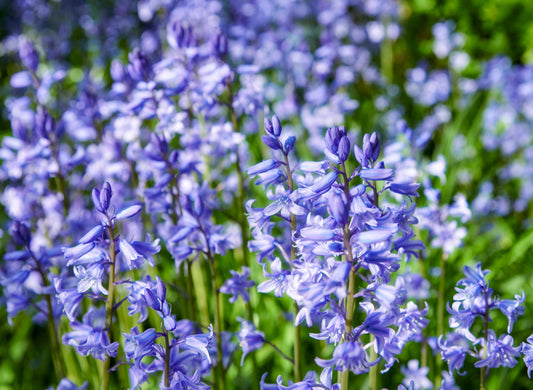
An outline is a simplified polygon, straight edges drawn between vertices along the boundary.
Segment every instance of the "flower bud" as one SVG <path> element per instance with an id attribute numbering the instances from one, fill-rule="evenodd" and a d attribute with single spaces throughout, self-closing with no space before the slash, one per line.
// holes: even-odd
<path id="1" fill-rule="evenodd" d="M 35 48 L 31 41 L 25 38 L 22 38 L 20 44 L 19 51 L 19 55 L 24 66 L 33 72 L 36 72 L 39 62 L 39 56 L 35 49 Z"/>
<path id="2" fill-rule="evenodd" d="M 273 115 L 272 120 L 272 134 L 277 137 L 279 137 L 281 133 L 282 129 L 281 124 L 279 118 L 275 115 Z"/>
<path id="3" fill-rule="evenodd" d="M 15 221 L 12 228 L 12 237 L 14 242 L 18 245 L 23 246 L 28 246 L 31 241 L 31 231 L 27 225 L 19 221 Z"/>

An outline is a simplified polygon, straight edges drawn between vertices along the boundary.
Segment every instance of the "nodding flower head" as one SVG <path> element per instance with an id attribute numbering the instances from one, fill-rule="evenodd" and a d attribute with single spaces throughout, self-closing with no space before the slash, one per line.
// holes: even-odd
<path id="1" fill-rule="evenodd" d="M 105 182 L 101 190 L 94 188 L 92 192 L 92 199 L 96 209 L 103 214 L 107 214 L 108 208 L 109 210 L 110 200 L 113 194 L 112 191 L 111 186 L 109 182 Z"/>
<path id="2" fill-rule="evenodd" d="M 273 115 L 271 120 L 267 118 L 264 119 L 264 123 L 266 132 L 276 138 L 280 136 L 282 129 L 279 119 L 276 115 Z"/>
<path id="3" fill-rule="evenodd" d="M 224 58 L 227 54 L 228 48 L 228 44 L 226 36 L 221 33 L 218 33 L 215 38 L 214 42 L 213 43 L 214 52 L 218 58 Z"/>
<path id="4" fill-rule="evenodd" d="M 11 231 L 13 240 L 17 245 L 24 246 L 28 246 L 31 241 L 31 232 L 29 227 L 25 223 L 18 221 L 14 221 Z"/>
<path id="5" fill-rule="evenodd" d="M 196 46 L 196 37 L 191 26 L 185 26 L 177 20 L 175 20 L 170 22 L 167 26 L 167 41 L 171 47 L 175 49 L 191 47 Z"/>
<path id="6" fill-rule="evenodd" d="M 131 78 L 136 81 L 147 81 L 151 78 L 153 73 L 152 66 L 147 56 L 143 52 L 138 49 L 135 49 L 128 55 L 130 63 L 127 66 L 127 70 Z"/>
<path id="7" fill-rule="evenodd" d="M 343 126 L 338 127 L 336 126 L 328 129 L 325 138 L 326 148 L 324 152 L 329 159 L 336 164 L 344 163 L 348 159 L 350 151 L 350 141 L 347 136 L 347 132 Z"/>
<path id="8" fill-rule="evenodd" d="M 55 128 L 55 124 L 53 118 L 46 109 L 41 106 L 40 105 L 37 109 L 35 117 L 35 130 L 37 134 L 41 137 L 46 139 L 50 139 L 50 135 L 54 132 Z"/>
<path id="9" fill-rule="evenodd" d="M 20 42 L 19 49 L 19 55 L 24 66 L 30 70 L 36 72 L 39 62 L 39 56 L 32 42 L 27 39 L 23 38 Z"/>
<path id="10" fill-rule="evenodd" d="M 294 149 L 296 137 L 294 136 L 287 137 L 284 142 L 281 137 L 282 127 L 279 119 L 276 115 L 272 115 L 272 120 L 265 118 L 264 122 L 265 130 L 268 135 L 262 136 L 263 142 L 272 150 L 280 150 L 286 156 Z"/>
<path id="11" fill-rule="evenodd" d="M 363 147 L 362 151 L 356 144 L 354 147 L 354 151 L 357 161 L 364 167 L 369 167 L 374 165 L 378 158 L 380 153 L 380 143 L 376 131 L 370 135 L 365 134 L 363 140 Z"/>

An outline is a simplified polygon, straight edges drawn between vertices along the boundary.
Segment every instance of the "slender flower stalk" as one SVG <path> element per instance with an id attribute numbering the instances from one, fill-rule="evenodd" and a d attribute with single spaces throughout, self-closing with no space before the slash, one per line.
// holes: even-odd
<path id="1" fill-rule="evenodd" d="M 486 359 L 488 354 L 489 336 L 489 323 L 490 319 L 489 312 L 490 312 L 487 308 L 483 316 L 483 329 L 484 343 L 481 356 L 482 360 Z M 488 366 L 482 366 L 480 370 L 480 390 L 486 390 L 486 382 L 488 375 Z M 487 292 L 485 290 L 484 295 L 485 307 L 489 308 L 489 297 Z"/>
<path id="2" fill-rule="evenodd" d="M 302 378 L 302 370 L 301 347 L 301 332 L 300 325 L 295 325 L 294 332 L 294 375 L 295 381 L 300 381 Z M 294 183 L 290 163 L 288 158 L 288 154 L 283 153 L 286 171 L 289 190 L 292 192 L 294 191 Z M 292 212 L 290 216 L 291 238 L 296 230 L 296 216 Z M 296 260 L 296 246 L 293 244 L 291 244 L 291 261 Z M 295 315 L 298 313 L 299 309 L 297 304 L 295 301 L 294 306 L 294 311 Z"/>
<path id="3" fill-rule="evenodd" d="M 109 271 L 108 294 L 105 309 L 105 324 L 108 335 L 111 335 L 111 327 L 113 316 L 115 281 L 115 261 L 116 257 L 115 246 L 115 238 L 111 222 L 108 217 L 108 225 L 107 230 L 109 237 L 109 252 L 110 260 Z M 101 390 L 109 390 L 110 376 L 111 356 L 107 356 L 106 360 L 103 361 L 102 366 L 102 374 Z"/>
<path id="4" fill-rule="evenodd" d="M 345 261 L 351 265 L 350 268 L 348 283 L 348 292 L 345 305 L 346 313 L 344 339 L 348 340 L 353 328 L 354 311 L 355 305 L 355 300 L 354 296 L 355 292 L 355 270 L 353 254 L 351 249 L 349 228 L 347 224 L 344 228 L 344 244 L 347 249 L 347 253 L 345 255 Z M 345 390 L 349 389 L 349 369 L 344 371 L 339 371 L 340 377 L 341 389 Z"/>
<path id="5" fill-rule="evenodd" d="M 170 343 L 169 339 L 168 332 L 165 328 L 163 331 L 165 344 L 165 348 L 164 369 L 164 384 L 167 388 L 170 384 L 170 356 L 171 352 Z"/>
<path id="6" fill-rule="evenodd" d="M 511 335 L 512 329 L 517 318 L 524 313 L 523 304 L 525 300 L 524 294 L 516 295 L 514 300 L 493 297 L 493 291 L 489 286 L 485 276 L 490 271 L 481 269 L 481 263 L 478 263 L 474 269 L 467 266 L 464 267 L 465 278 L 460 280 L 457 284 L 453 305 L 447 307 L 450 314 L 450 327 L 457 330 L 453 333 L 448 333 L 445 340 L 443 336 L 439 337 L 438 345 L 442 356 L 448 363 L 450 373 L 461 369 L 468 354 L 478 359 L 474 366 L 480 369 L 480 390 L 486 389 L 488 373 L 491 368 L 503 367 L 514 367 L 518 362 L 516 357 L 520 356 L 520 346 L 514 347 L 514 341 Z M 491 321 L 490 313 L 494 310 L 498 310 L 508 318 L 507 332 L 498 337 L 493 329 L 488 329 Z M 474 322 L 476 317 L 481 317 L 483 324 L 483 336 L 477 337 L 472 333 L 470 328 Z"/>
<path id="7" fill-rule="evenodd" d="M 248 235 L 249 229 L 244 209 L 245 199 L 245 191 L 244 176 L 238 148 L 236 148 L 235 153 L 236 158 L 235 167 L 238 179 L 237 207 L 238 219 L 241 231 L 241 236 L 243 252 L 243 260 L 244 266 L 249 267 L 250 265 L 248 249 Z M 230 80 L 227 83 L 227 89 L 229 97 L 228 108 L 229 106 L 229 114 L 234 131 L 238 132 L 239 130 L 237 115 L 233 106 L 234 102 L 234 96 Z"/>
<path id="8" fill-rule="evenodd" d="M 47 319 L 49 331 L 52 341 L 53 363 L 57 378 L 61 379 L 66 376 L 66 370 L 59 342 L 58 328 L 54 316 L 51 296 L 47 293 L 45 297 L 47 308 Z M 40 263 L 28 245 L 26 245 L 25 248 L 35 262 L 37 270 L 42 279 L 43 285 L 46 288 L 50 287 L 50 283 Z"/>
<path id="9" fill-rule="evenodd" d="M 222 329 L 222 314 L 220 306 L 220 292 L 217 284 L 214 258 L 209 259 L 211 273 L 212 287 L 214 294 L 214 326 L 216 335 L 217 355 L 217 363 L 216 367 L 217 375 L 215 379 L 215 388 L 222 390 L 226 389 L 225 371 L 223 363 Z"/>
<path id="10" fill-rule="evenodd" d="M 214 325 L 217 350 L 217 361 L 213 371 L 214 389 L 226 390 L 225 371 L 223 361 L 222 331 L 223 327 L 222 323 L 223 319 L 220 304 L 220 293 L 217 281 L 217 276 L 215 264 L 215 258 L 210 246 L 209 238 L 200 218 L 197 216 L 198 227 L 205 240 L 205 255 L 208 261 L 211 277 L 211 281 L 213 293 L 214 317 Z"/>
<path id="11" fill-rule="evenodd" d="M 440 277 L 439 290 L 437 312 L 437 335 L 444 335 L 444 323 L 445 301 L 446 268 L 446 261 L 448 256 L 446 253 L 442 253 L 440 264 Z M 442 369 L 442 360 L 440 356 L 437 356 L 435 362 L 435 386 L 440 386 L 442 379 L 441 373 Z"/>

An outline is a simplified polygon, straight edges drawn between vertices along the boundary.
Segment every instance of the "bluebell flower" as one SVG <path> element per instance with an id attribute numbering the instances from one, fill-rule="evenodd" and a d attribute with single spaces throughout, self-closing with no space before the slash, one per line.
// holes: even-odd
<path id="1" fill-rule="evenodd" d="M 504 299 L 500 300 L 497 304 L 498 309 L 507 317 L 508 321 L 507 333 L 511 334 L 513 326 L 519 316 L 523 315 L 525 311 L 523 304 L 525 303 L 525 295 L 522 291 L 522 295 L 515 295 L 515 300 L 508 300 Z"/>
<path id="2" fill-rule="evenodd" d="M 105 327 L 105 312 L 102 310 L 91 309 L 84 315 L 82 323 L 75 321 L 70 324 L 74 330 L 63 335 L 63 344 L 74 346 L 79 354 L 83 356 L 91 355 L 95 358 L 103 361 L 109 357 L 115 357 L 119 346 L 118 342 L 110 343 L 108 333 Z"/>
<path id="3" fill-rule="evenodd" d="M 480 360 L 475 363 L 475 367 L 485 367 L 496 368 L 501 366 L 508 367 L 514 367 L 518 362 L 515 358 L 520 356 L 520 346 L 513 347 L 513 337 L 507 334 L 501 335 L 498 339 L 492 329 L 489 329 L 488 333 L 487 342 L 483 338 L 480 345 L 486 349 L 486 357 L 479 356 Z"/>
<path id="4" fill-rule="evenodd" d="M 80 387 L 68 379 L 67 378 L 63 378 L 59 383 L 56 389 L 57 390 L 86 390 L 88 386 L 88 382 L 84 382 Z M 54 390 L 51 386 L 48 390 Z"/>
<path id="5" fill-rule="evenodd" d="M 19 55 L 22 62 L 24 66 L 34 73 L 36 73 L 39 62 L 39 56 L 32 42 L 26 38 L 27 37 L 22 36 L 19 41 Z"/>
<path id="6" fill-rule="evenodd" d="M 297 204 L 298 194 L 285 189 L 282 185 L 277 185 L 274 193 L 269 189 L 266 194 L 268 199 L 272 201 L 263 211 L 266 217 L 278 214 L 285 218 L 289 218 L 291 214 L 294 215 L 302 215 L 306 214 L 305 208 Z"/>
<path id="7" fill-rule="evenodd" d="M 268 280 L 263 282 L 258 285 L 258 291 L 264 293 L 272 291 L 275 291 L 275 296 L 280 297 L 284 294 L 288 287 L 288 283 L 290 282 L 290 278 L 291 272 L 288 270 L 283 270 L 281 260 L 277 257 L 271 264 L 271 272 L 266 271 L 266 263 L 264 266 L 263 272 L 265 276 L 269 278 Z"/>
<path id="8" fill-rule="evenodd" d="M 528 337 L 527 342 L 522 342 L 520 352 L 524 355 L 523 358 L 528 371 L 528 377 L 531 378 L 531 372 L 533 369 L 533 335 L 532 335 Z"/>
<path id="9" fill-rule="evenodd" d="M 343 163 L 347 160 L 350 153 L 351 145 L 345 129 L 343 126 L 338 127 L 337 126 L 329 128 L 326 132 L 325 140 L 326 148 L 324 149 L 324 153 L 329 160 L 335 164 L 339 164 Z"/>
<path id="10" fill-rule="evenodd" d="M 85 292 L 91 289 L 94 294 L 100 293 L 104 295 L 108 295 L 108 291 L 103 287 L 102 282 L 103 277 L 105 270 L 104 264 L 99 263 L 89 265 L 86 269 L 83 265 L 77 265 L 73 267 L 73 271 L 75 276 L 78 280 L 77 290 L 80 294 Z"/>
<path id="11" fill-rule="evenodd" d="M 199 373 L 197 370 L 192 376 L 188 376 L 181 372 L 177 370 L 173 375 L 170 380 L 170 384 L 168 387 L 161 383 L 161 390 L 179 390 L 183 389 L 200 390 L 207 390 L 211 387 L 201 382 L 201 378 Z"/>
<path id="12" fill-rule="evenodd" d="M 315 359 L 316 363 L 321 367 L 334 367 L 336 370 L 343 371 L 349 370 L 357 375 L 368 372 L 371 365 L 376 362 L 369 363 L 365 351 L 358 341 L 346 341 L 337 345 L 333 353 L 332 359 L 326 360 L 318 358 Z"/>
<path id="13" fill-rule="evenodd" d="M 467 352 L 477 358 L 476 367 L 486 367 L 493 368 L 501 366 L 512 367 L 517 363 L 516 357 L 520 356 L 520 347 L 513 347 L 513 337 L 509 334 L 503 334 L 498 338 L 493 329 L 488 328 L 491 311 L 498 309 L 508 318 L 508 332 L 510 332 L 517 317 L 523 313 L 521 305 L 525 299 L 524 295 L 516 295 L 516 301 L 506 300 L 502 301 L 492 298 L 493 291 L 489 286 L 486 278 L 487 270 L 483 270 L 479 262 L 474 269 L 465 265 L 464 272 L 466 277 L 458 282 L 452 308 L 448 306 L 448 310 L 452 316 L 450 320 L 450 327 L 457 328 L 455 332 L 464 337 L 473 345 L 481 345 L 481 349 L 472 351 L 463 343 L 447 339 L 445 343 L 439 338 L 439 346 L 442 355 L 448 362 L 450 371 L 461 368 Z M 483 319 L 485 332 L 482 337 L 477 337 L 471 333 L 471 326 L 478 315 Z"/>
<path id="14" fill-rule="evenodd" d="M 433 383 L 426 377 L 429 371 L 429 367 L 419 367 L 419 362 L 416 360 L 410 360 L 407 367 L 402 367 L 401 369 L 402 373 L 405 377 L 402 383 L 409 387 L 412 382 L 413 390 L 429 389 L 433 388 Z"/>
<path id="15" fill-rule="evenodd" d="M 250 298 L 248 290 L 255 285 L 254 281 L 249 279 L 250 275 L 250 269 L 247 267 L 242 267 L 242 273 L 240 274 L 234 270 L 230 270 L 232 277 L 226 280 L 220 288 L 220 292 L 227 294 L 232 294 L 229 300 L 232 303 L 237 302 L 236 301 L 240 295 L 244 302 L 248 302 Z"/>
<path id="16" fill-rule="evenodd" d="M 442 381 L 439 390 L 460 390 L 458 386 L 456 386 L 453 376 L 453 375 L 448 372 L 444 371 L 440 374 L 442 374 Z"/>
<path id="17" fill-rule="evenodd" d="M 429 308 L 426 302 L 425 309 L 421 310 L 412 302 L 408 302 L 405 309 L 404 308 L 400 309 L 400 314 L 398 322 L 398 336 L 405 342 L 413 340 L 417 336 L 421 334 L 422 330 L 429 324 L 429 320 L 426 318 Z"/>
<path id="18" fill-rule="evenodd" d="M 430 198 L 430 206 L 418 209 L 415 215 L 419 218 L 421 227 L 427 229 L 432 237 L 431 246 L 437 248 L 442 248 L 445 254 L 449 255 L 457 248 L 461 246 L 467 232 L 465 227 L 459 225 L 457 220 L 451 218 L 459 218 L 463 223 L 468 221 L 471 214 L 465 199 L 463 195 L 456 195 L 454 204 L 450 205 L 438 205 L 440 196 L 439 192 L 432 189 L 430 183 L 426 181 L 425 195 Z"/>
<path id="19" fill-rule="evenodd" d="M 460 376 L 466 373 L 461 373 L 460 369 L 463 367 L 466 356 L 469 351 L 469 347 L 467 339 L 459 334 L 453 338 L 453 335 L 450 340 L 450 334 L 444 342 L 443 335 L 439 336 L 438 341 L 438 348 L 443 358 L 448 364 L 450 374 L 457 370 Z"/>
<path id="20" fill-rule="evenodd" d="M 264 333 L 255 329 L 254 325 L 248 321 L 242 319 L 240 329 L 237 335 L 239 340 L 239 344 L 242 349 L 241 367 L 243 365 L 244 361 L 246 355 L 251 352 L 260 348 L 264 345 L 265 341 Z"/>
<path id="21" fill-rule="evenodd" d="M 69 278 L 65 276 L 61 277 L 56 277 L 53 282 L 57 298 L 59 303 L 68 319 L 72 322 L 75 321 L 79 313 L 81 303 L 85 294 L 78 292 L 77 281 L 75 278 Z"/>
<path id="22" fill-rule="evenodd" d="M 340 342 L 344 336 L 345 330 L 345 310 L 333 301 L 328 302 L 333 309 L 328 312 L 324 313 L 321 320 L 320 333 L 310 333 L 310 337 L 320 340 L 326 340 L 328 344 L 335 344 Z"/>
<path id="23" fill-rule="evenodd" d="M 125 339 L 124 348 L 125 357 L 129 361 L 134 360 L 135 364 L 138 369 L 145 368 L 141 366 L 143 358 L 147 356 L 155 356 L 156 352 L 154 348 L 154 341 L 159 337 L 153 328 L 150 328 L 141 333 L 139 331 L 137 327 L 134 327 L 129 334 L 125 333 L 122 333 Z"/>
<path id="24" fill-rule="evenodd" d="M 332 370 L 329 368 L 325 368 L 318 379 L 315 372 L 311 371 L 306 374 L 302 381 L 295 383 L 289 380 L 287 386 L 283 385 L 283 380 L 281 375 L 277 376 L 276 384 L 269 384 L 265 383 L 265 379 L 268 373 L 263 374 L 260 384 L 260 390 L 314 390 L 316 389 L 339 390 L 341 385 L 332 383 Z"/>

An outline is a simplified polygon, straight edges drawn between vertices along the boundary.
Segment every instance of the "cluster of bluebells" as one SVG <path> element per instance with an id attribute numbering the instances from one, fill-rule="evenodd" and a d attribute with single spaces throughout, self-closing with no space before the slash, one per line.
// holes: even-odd
<path id="1" fill-rule="evenodd" d="M 0 274 L 0 283 L 3 287 L 4 303 L 7 309 L 7 320 L 12 326 L 14 317 L 20 312 L 36 308 L 34 321 L 44 323 L 49 315 L 57 318 L 60 314 L 53 288 L 50 284 L 52 268 L 64 266 L 60 248 L 46 248 L 42 246 L 37 246 L 33 243 L 32 234 L 29 226 L 23 222 L 14 221 L 11 231 L 11 239 L 19 249 L 7 252 L 4 257 L 5 265 Z"/>
<path id="2" fill-rule="evenodd" d="M 456 371 L 460 374 L 463 367 L 466 356 L 471 354 L 476 360 L 474 367 L 487 367 L 486 376 L 490 369 L 500 367 L 514 367 L 519 361 L 521 346 L 513 346 L 514 342 L 511 332 L 518 317 L 524 314 L 525 294 L 516 295 L 514 299 L 500 299 L 493 296 L 493 291 L 489 286 L 485 276 L 490 272 L 481 268 L 481 262 L 473 268 L 465 266 L 464 270 L 465 278 L 460 280 L 457 285 L 453 303 L 447 307 L 450 315 L 450 326 L 454 332 L 438 338 L 438 348 L 443 358 L 448 364 L 450 374 Z M 495 331 L 488 326 L 491 321 L 491 312 L 500 311 L 508 320 L 507 331 L 498 336 Z M 479 334 L 472 333 L 475 319 L 480 317 L 483 327 Z M 527 345 L 523 345 L 524 350 L 527 351 Z"/>
<path id="3" fill-rule="evenodd" d="M 420 275 L 405 271 L 402 264 L 418 258 L 425 245 L 415 237 L 414 225 L 429 232 L 428 244 L 448 255 L 461 245 L 467 229 L 458 225 L 471 219 L 466 197 L 457 193 L 452 204 L 441 204 L 439 189 L 424 181 L 425 208 L 416 208 L 420 180 L 428 176 L 446 180 L 444 157 L 425 165 L 421 156 L 452 116 L 477 91 L 498 90 L 501 96 L 489 102 L 483 114 L 482 144 L 488 150 L 498 150 L 511 161 L 498 173 L 499 179 L 520 181 L 518 199 L 512 203 L 497 193 L 492 182 L 483 183 L 472 211 L 527 211 L 531 200 L 531 119 L 531 66 L 513 66 L 505 59 L 493 59 L 477 81 L 459 77 L 471 59 L 462 50 L 464 38 L 450 21 L 433 25 L 433 55 L 452 70 L 431 69 L 423 62 L 406 72 L 406 81 L 395 84 L 382 56 L 381 70 L 376 61 L 401 34 L 399 4 L 392 0 L 277 1 L 160 0 L 120 1 L 88 12 L 86 6 L 67 1 L 58 17 L 57 3 L 35 0 L 14 3 L 13 15 L 35 41 L 14 33 L 1 42 L 4 51 L 18 54 L 22 67 L 9 78 L 15 93 L 4 102 L 12 133 L 1 139 L 0 156 L 1 203 L 7 218 L 0 283 L 10 325 L 20 313 L 29 312 L 37 324 L 48 323 L 59 389 L 78 388 L 61 362 L 65 347 L 104 362 L 102 376 L 125 364 L 132 390 L 157 377 L 161 389 L 223 389 L 225 373 L 231 369 L 238 344 L 242 349 L 241 366 L 250 353 L 270 343 L 253 312 L 251 290 L 288 297 L 296 307 L 291 326 L 311 328 L 305 341 L 320 340 L 329 347 L 313 358 L 321 373 L 313 371 L 285 383 L 281 374 L 272 385 L 267 374 L 254 373 L 262 389 L 341 389 L 338 379 L 345 373 L 364 374 L 379 367 L 384 373 L 391 369 L 409 341 L 424 342 L 423 330 L 428 324 L 429 283 Z M 439 338 L 437 348 L 450 369 L 444 374 L 441 389 L 455 389 L 453 373 L 462 369 L 467 353 L 477 359 L 475 367 L 513 367 L 522 351 L 529 375 L 533 369 L 533 339 L 516 347 L 510 334 L 517 317 L 523 313 L 524 294 L 510 301 L 494 298 L 479 264 L 475 269 L 466 268 L 449 311 L 454 332 Z M 372 89 L 372 105 L 391 142 L 384 146 L 376 133 L 364 135 L 360 143 L 353 142 L 360 135 L 341 126 L 368 99 L 367 90 Z M 65 37 L 82 33 L 91 44 L 91 72 L 67 68 L 62 62 L 75 49 Z M 429 388 L 428 368 L 413 359 L 400 369 L 405 378 L 400 388 Z M 221 318 L 220 292 L 234 305 L 241 298 L 249 312 L 248 319 Z M 403 117 L 408 110 L 395 102 L 401 88 L 425 117 L 413 120 L 412 130 Z M 278 113 L 264 120 L 265 134 L 261 139 L 272 157 L 250 165 L 260 152 L 253 138 L 265 113 Z M 491 311 L 498 309 L 508 318 L 508 331 L 499 337 L 488 326 Z M 247 185 L 244 169 L 269 199 L 264 208 L 256 208 L 257 188 Z M 248 264 L 248 249 L 257 255 L 264 280 L 253 281 L 254 265 Z M 196 302 L 197 289 L 215 298 L 209 302 Z M 127 304 L 128 316 L 139 321 L 136 325 L 118 318 Z M 315 161 L 301 161 L 296 151 L 302 147 Z M 475 335 L 475 318 L 483 320 L 484 332 Z M 208 268 L 211 287 L 199 285 Z M 463 139 L 453 140 L 464 157 Z M 160 272 L 174 262 L 171 276 Z"/>
<path id="4" fill-rule="evenodd" d="M 508 58 L 499 57 L 490 61 L 486 66 L 483 75 L 477 82 L 480 89 L 490 91 L 492 95 L 487 107 L 483 113 L 481 138 L 485 149 L 490 152 L 497 151 L 506 164 L 500 167 L 497 173 L 499 179 L 507 183 L 512 181 L 519 182 L 519 187 L 515 196 L 511 198 L 508 194 L 498 192 L 493 183 L 489 181 L 482 183 L 479 194 L 474 204 L 478 213 L 484 213 L 489 212 L 498 215 L 507 215 L 513 211 L 518 212 L 524 212 L 530 204 L 533 197 L 531 181 L 531 161 L 533 157 L 532 138 L 529 130 L 533 119 L 533 112 L 530 100 L 531 93 L 530 89 L 533 81 L 533 67 L 512 65 Z"/>
<path id="5" fill-rule="evenodd" d="M 148 275 L 144 280 L 133 282 L 125 282 L 129 291 L 127 298 L 129 302 L 128 315 L 140 314 L 138 323 L 143 324 L 147 319 L 149 309 L 155 311 L 161 319 L 161 332 L 157 331 L 153 328 L 148 328 L 141 332 L 137 326 L 133 327 L 129 333 L 123 333 L 125 341 L 124 347 L 125 359 L 130 365 L 129 372 L 131 388 L 137 388 L 149 379 L 152 374 L 165 372 L 168 383 L 161 382 L 161 389 L 178 389 L 187 388 L 208 389 L 207 385 L 201 383 L 201 372 L 209 369 L 211 360 L 208 348 L 213 341 L 213 334 L 212 329 L 207 334 L 194 334 L 194 325 L 188 320 L 176 321 L 166 297 L 166 287 L 159 277 L 154 281 Z M 147 364 L 145 357 L 151 358 L 151 362 Z M 157 343 L 160 338 L 163 342 Z"/>
<path id="6" fill-rule="evenodd" d="M 328 372 L 349 370 L 356 374 L 368 372 L 371 367 L 383 359 L 386 372 L 393 364 L 407 342 L 419 338 L 428 321 L 425 317 L 429 308 L 420 309 L 411 301 L 407 302 L 407 291 L 403 277 L 391 283 L 393 275 L 399 270 L 402 256 L 409 262 L 424 245 L 415 239 L 411 224 L 417 223 L 413 215 L 415 207 L 404 202 L 399 205 L 386 201 L 389 192 L 412 198 L 418 196 L 416 183 L 394 181 L 394 173 L 379 160 L 381 148 L 377 134 L 365 135 L 362 149 L 355 145 L 353 149 L 358 166 L 351 173 L 347 170 L 352 150 L 349 135 L 343 127 L 333 127 L 326 131 L 324 153 L 327 159 L 319 162 L 296 162 L 292 155 L 292 137 L 283 135 L 279 119 L 275 116 L 264 121 L 267 134 L 262 140 L 271 149 L 273 157 L 249 168 L 247 174 L 260 176 L 256 183 L 275 187 L 275 193 L 268 189 L 267 196 L 271 203 L 263 209 L 252 208 L 252 203 L 248 204 L 249 218 L 253 238 L 250 242 L 250 249 L 258 253 L 257 259 L 263 266 L 266 281 L 257 286 L 260 292 L 274 291 L 276 296 L 287 295 L 295 301 L 299 309 L 294 324 L 320 325 L 320 333 L 309 334 L 313 338 L 336 345 L 331 359 L 316 358 L 317 364 Z M 353 322 L 354 296 L 366 316 L 358 323 Z M 276 237 L 273 233 L 276 225 L 285 236 Z M 370 359 L 370 349 L 377 353 L 377 358 Z M 353 284 L 356 277 L 358 281 L 356 291 Z M 365 335 L 372 335 L 371 343 Z"/>

